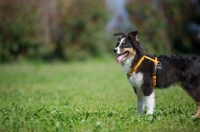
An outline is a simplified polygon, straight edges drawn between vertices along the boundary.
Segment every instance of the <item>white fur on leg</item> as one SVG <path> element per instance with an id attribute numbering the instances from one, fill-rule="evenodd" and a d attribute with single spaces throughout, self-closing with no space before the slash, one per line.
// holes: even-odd
<path id="1" fill-rule="evenodd" d="M 154 91 L 153 91 L 150 96 L 145 96 L 146 98 L 146 103 L 147 113 L 145 114 L 153 114 L 154 112 L 155 102 Z"/>
<path id="2" fill-rule="evenodd" d="M 144 105 L 144 96 L 142 91 L 140 90 L 142 89 L 137 89 L 137 112 L 138 114 L 142 114 L 143 113 Z"/>

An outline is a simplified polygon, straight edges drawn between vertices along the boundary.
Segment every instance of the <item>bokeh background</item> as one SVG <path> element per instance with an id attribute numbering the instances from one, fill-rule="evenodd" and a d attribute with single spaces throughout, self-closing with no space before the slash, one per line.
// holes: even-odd
<path id="1" fill-rule="evenodd" d="M 123 32 L 127 33 L 134 30 L 138 30 L 140 34 L 140 40 L 147 53 L 156 54 L 169 54 L 173 53 L 180 54 L 200 54 L 200 2 L 197 0 L 142 0 L 96 0 L 98 1 L 90 0 L 17 0 L 0 0 L 0 63 L 17 61 L 22 60 L 33 60 L 50 61 L 59 60 L 68 61 L 85 60 L 95 58 L 104 58 L 109 56 L 113 56 L 112 50 L 116 43 L 116 39 L 112 35 L 117 32 Z"/>

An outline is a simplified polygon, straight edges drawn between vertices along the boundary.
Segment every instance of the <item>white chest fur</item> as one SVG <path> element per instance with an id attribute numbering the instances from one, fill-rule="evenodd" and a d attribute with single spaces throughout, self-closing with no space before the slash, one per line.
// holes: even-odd
<path id="1" fill-rule="evenodd" d="M 140 88 L 143 82 L 143 74 L 141 72 L 137 73 L 136 74 L 135 71 L 131 77 L 130 76 L 128 80 L 130 81 L 128 82 L 133 86 L 131 87 Z"/>
<path id="2" fill-rule="evenodd" d="M 130 85 L 131 83 L 132 87 L 140 88 L 143 82 L 143 74 L 140 72 L 136 73 L 135 71 L 130 78 L 129 76 L 129 80 L 128 78 Z M 121 64 L 122 64 L 123 68 L 126 73 L 129 73 L 131 70 L 132 69 L 131 66 L 132 60 L 135 58 L 128 58 L 124 60 L 123 60 Z"/>

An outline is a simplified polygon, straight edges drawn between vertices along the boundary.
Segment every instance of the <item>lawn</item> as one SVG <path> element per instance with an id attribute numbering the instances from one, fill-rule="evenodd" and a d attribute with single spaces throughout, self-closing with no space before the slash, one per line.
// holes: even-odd
<path id="1" fill-rule="evenodd" d="M 116 65 L 114 59 L 102 61 L 98 60 L 94 61 L 63 63 L 58 62 L 56 63 L 24 63 L 6 64 L 0 65 L 0 131 L 30 131 L 37 132 L 52 131 L 63 132 L 68 131 L 73 132 L 80 132 L 101 131 L 106 132 L 111 131 L 115 132 L 120 131 L 124 132 L 129 131 L 139 132 L 158 131 L 166 132 L 179 131 L 195 132 L 200 131 L 200 119 L 189 117 L 195 113 L 195 106 L 192 99 L 178 86 L 173 86 L 169 89 L 163 90 L 156 90 L 156 106 L 154 115 L 136 115 L 136 97 L 120 65 Z"/>

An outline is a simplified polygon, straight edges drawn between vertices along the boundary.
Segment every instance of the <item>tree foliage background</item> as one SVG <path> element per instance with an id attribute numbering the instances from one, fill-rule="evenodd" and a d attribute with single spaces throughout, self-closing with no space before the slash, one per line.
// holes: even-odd
<path id="1" fill-rule="evenodd" d="M 0 62 L 15 61 L 21 59 L 38 59 L 48 61 L 57 59 L 66 60 L 83 60 L 95 57 L 102 57 L 106 55 L 112 54 L 112 49 L 116 43 L 111 37 L 118 29 L 108 32 L 105 31 L 105 26 L 111 14 L 106 10 L 105 1 L 79 0 L 44 0 L 40 1 L 36 0 L 0 0 Z M 158 54 L 180 53 L 189 54 L 199 54 L 200 42 L 200 5 L 198 1 L 194 0 L 189 0 L 185 1 L 179 0 L 174 1 L 170 0 L 158 1 L 160 0 L 135 0 L 133 1 L 129 0 L 126 8 L 128 11 L 131 22 L 134 26 L 134 29 L 129 30 L 138 30 L 140 33 L 140 40 L 147 53 Z"/>

